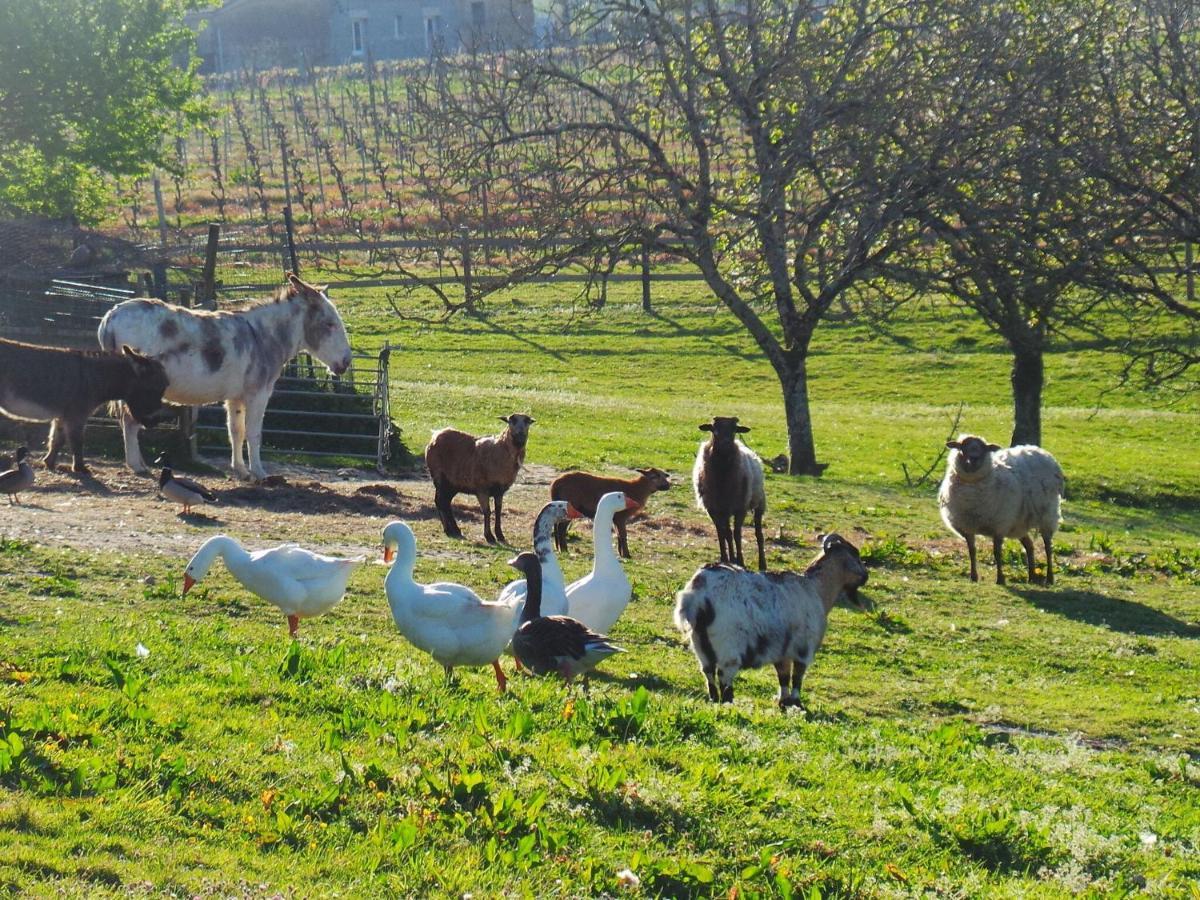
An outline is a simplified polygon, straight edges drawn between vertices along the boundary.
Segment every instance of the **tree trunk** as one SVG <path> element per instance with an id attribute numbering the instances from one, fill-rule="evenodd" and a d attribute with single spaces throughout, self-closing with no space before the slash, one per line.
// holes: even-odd
<path id="1" fill-rule="evenodd" d="M 806 360 L 801 359 L 793 362 L 788 371 L 778 373 L 782 384 L 789 443 L 789 475 L 821 475 L 827 465 L 818 463 L 816 459 L 808 392 Z"/>
<path id="2" fill-rule="evenodd" d="M 1041 445 L 1041 404 L 1044 381 L 1044 359 L 1042 349 L 1031 349 L 1021 349 L 1014 352 L 1011 375 L 1014 415 L 1014 427 L 1011 439 L 1011 446 L 1026 444 Z"/>

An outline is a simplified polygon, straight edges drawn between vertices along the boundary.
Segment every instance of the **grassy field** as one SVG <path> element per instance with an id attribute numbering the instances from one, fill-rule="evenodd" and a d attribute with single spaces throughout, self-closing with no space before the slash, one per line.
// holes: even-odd
<path id="1" fill-rule="evenodd" d="M 716 547 L 687 485 L 700 422 L 715 414 L 738 414 L 764 457 L 785 449 L 781 404 L 773 375 L 734 323 L 691 285 L 663 295 L 649 318 L 618 295 L 603 312 L 581 316 L 561 289 L 533 287 L 490 307 L 488 316 L 429 327 L 384 314 L 379 296 L 338 295 L 356 346 L 394 342 L 392 411 L 414 451 L 442 424 L 489 432 L 512 410 L 535 415 L 528 459 L 536 467 L 660 465 L 678 477 L 679 487 L 654 499 L 650 521 L 631 528 L 635 600 L 612 634 L 629 652 L 608 663 L 588 694 L 518 677 L 500 698 L 489 670 L 463 671 L 456 685 L 394 632 L 375 565 L 358 570 L 344 603 L 289 642 L 279 618 L 219 569 L 181 601 L 178 582 L 186 557 L 211 529 L 180 522 L 153 553 L 57 546 L 22 531 L 15 512 L 0 527 L 0 886 L 15 894 L 538 896 L 1064 896 L 1079 893 L 1200 897 L 1200 599 L 1200 405 L 1157 408 L 1136 392 L 1114 389 L 1117 359 L 1068 344 L 1049 361 L 1045 441 L 1069 476 L 1055 588 L 1026 584 L 1012 545 L 1009 588 L 967 581 L 965 551 L 938 522 L 934 484 L 907 485 L 900 465 L 922 472 L 936 456 L 961 402 L 962 427 L 1003 443 L 1008 431 L 1007 359 L 982 327 L 942 306 L 916 309 L 886 332 L 851 323 L 824 326 L 816 341 L 813 386 L 819 456 L 831 466 L 821 480 L 768 475 L 770 566 L 801 567 L 812 557 L 814 532 L 835 528 L 865 549 L 874 615 L 838 610 L 806 684 L 808 716 L 777 711 L 771 670 L 743 674 L 733 706 L 708 705 L 696 664 L 669 622 L 674 593 Z M 478 522 L 466 522 L 467 543 L 446 541 L 424 511 L 412 520 L 419 539 L 418 579 L 461 581 L 493 595 L 510 576 L 507 550 L 478 544 Z M 287 537 L 317 548 L 333 539 L 315 524 L 230 528 L 249 544 Z M 524 535 L 545 487 L 516 489 L 509 537 Z M 339 539 L 376 551 L 381 517 L 347 518 Z M 587 529 L 578 529 L 566 574 L 576 578 L 590 566 Z M 413 510 L 430 501 L 426 482 L 397 483 Z"/>

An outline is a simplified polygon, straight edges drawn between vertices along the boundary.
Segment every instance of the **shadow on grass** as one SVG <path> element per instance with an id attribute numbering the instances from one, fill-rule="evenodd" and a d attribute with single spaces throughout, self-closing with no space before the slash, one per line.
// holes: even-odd
<path id="1" fill-rule="evenodd" d="M 500 325 L 484 314 L 477 314 L 473 319 L 494 332 L 501 334 L 526 344 L 538 351 L 547 355 L 560 362 L 567 362 L 566 357 L 561 353 L 528 337 L 525 333 Z"/>
<path id="2" fill-rule="evenodd" d="M 699 328 L 690 328 L 677 321 L 654 310 L 647 315 L 672 328 L 677 336 L 684 337 L 697 337 L 715 348 L 719 349 L 723 352 L 740 358 L 746 361 L 757 362 L 761 360 L 760 354 L 747 351 L 735 346 L 721 343 L 713 338 L 711 329 Z"/>
<path id="3" fill-rule="evenodd" d="M 1113 598 L 1093 591 L 1065 590 L 1047 590 L 1024 586 L 1010 586 L 1009 590 L 1037 608 L 1084 623 L 1124 633 L 1151 636 L 1172 636 L 1200 638 L 1200 625 L 1183 621 L 1139 602 Z"/>

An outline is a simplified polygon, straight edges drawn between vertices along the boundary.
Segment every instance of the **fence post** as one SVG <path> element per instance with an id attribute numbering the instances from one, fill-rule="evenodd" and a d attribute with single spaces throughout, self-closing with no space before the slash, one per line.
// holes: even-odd
<path id="1" fill-rule="evenodd" d="M 167 244 L 167 225 L 165 209 L 160 180 L 158 173 L 156 172 L 153 177 L 152 183 L 158 219 L 158 227 L 160 239 L 160 245 L 165 248 Z"/>
<path id="2" fill-rule="evenodd" d="M 1186 280 L 1186 293 L 1189 304 L 1194 303 L 1195 299 L 1194 245 L 1192 241 L 1188 239 L 1185 244 Z"/>
<path id="3" fill-rule="evenodd" d="M 642 299 L 642 310 L 647 313 L 652 313 L 651 298 L 651 286 L 649 252 L 648 244 L 643 242 L 641 249 L 641 277 Z"/>
<path id="4" fill-rule="evenodd" d="M 216 309 L 216 290 L 215 271 L 220 232 L 220 224 L 210 222 L 209 226 L 202 280 L 199 288 L 197 300 L 199 308 Z"/>
<path id="5" fill-rule="evenodd" d="M 294 239 L 294 227 L 292 209 L 289 203 L 283 209 L 288 254 L 290 259 L 291 267 L 291 271 L 299 277 L 300 272 Z"/>
<path id="6" fill-rule="evenodd" d="M 469 229 L 465 225 L 460 228 L 460 233 L 463 268 L 464 306 L 468 312 L 474 312 L 474 306 L 472 276 L 472 265 Z"/>
<path id="7" fill-rule="evenodd" d="M 153 290 L 152 296 L 164 300 L 168 300 L 167 291 L 167 267 L 165 263 L 159 261 L 154 263 L 151 270 Z"/>

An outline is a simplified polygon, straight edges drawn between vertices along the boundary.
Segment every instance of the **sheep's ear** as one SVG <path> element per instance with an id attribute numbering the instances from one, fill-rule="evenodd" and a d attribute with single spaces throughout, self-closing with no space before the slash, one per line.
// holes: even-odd
<path id="1" fill-rule="evenodd" d="M 707 432 L 710 432 L 714 429 L 711 423 L 703 423 L 698 426 L 699 430 Z"/>
<path id="2" fill-rule="evenodd" d="M 510 422 L 509 417 L 501 416 L 499 416 L 498 419 L 506 424 L 510 424 Z"/>
<path id="3" fill-rule="evenodd" d="M 945 445 L 947 448 L 952 449 L 961 450 L 962 446 L 961 442 L 954 440 L 948 440 Z"/>
<path id="4" fill-rule="evenodd" d="M 988 443 L 987 448 L 990 452 L 994 452 L 998 451 L 1003 448 L 993 443 Z"/>
<path id="5" fill-rule="evenodd" d="M 825 541 L 828 536 L 826 533 L 817 533 L 816 538 L 817 542 L 823 547 Z"/>
<path id="6" fill-rule="evenodd" d="M 734 429 L 736 433 L 747 433 L 751 431 L 750 427 L 738 425 Z"/>

